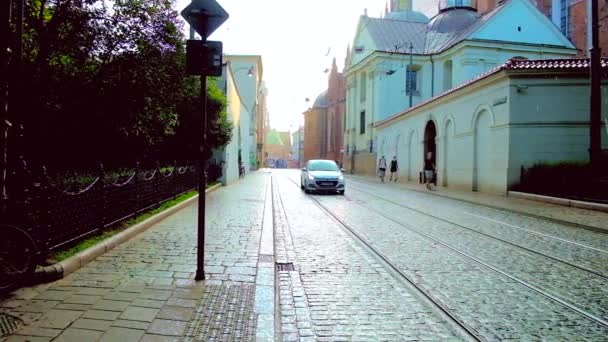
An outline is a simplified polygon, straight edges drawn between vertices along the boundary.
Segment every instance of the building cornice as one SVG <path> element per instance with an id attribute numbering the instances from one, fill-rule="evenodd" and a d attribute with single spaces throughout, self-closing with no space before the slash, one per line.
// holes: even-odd
<path id="1" fill-rule="evenodd" d="M 510 59 L 505 63 L 462 84 L 395 115 L 376 123 L 374 127 L 379 128 L 385 127 L 392 123 L 402 120 L 407 117 L 415 115 L 429 108 L 445 102 L 456 96 L 460 96 L 473 90 L 491 83 L 499 81 L 507 77 L 519 77 L 523 76 L 534 77 L 559 76 L 580 77 L 587 77 L 589 70 L 589 59 L 564 59 L 542 60 L 530 60 Z M 608 69 L 608 59 L 602 59 L 601 66 L 605 74 Z"/>

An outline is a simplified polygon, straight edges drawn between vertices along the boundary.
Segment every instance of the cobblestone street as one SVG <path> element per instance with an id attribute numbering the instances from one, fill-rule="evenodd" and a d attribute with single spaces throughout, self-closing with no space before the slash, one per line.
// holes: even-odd
<path id="1" fill-rule="evenodd" d="M 0 302 L 0 313 L 21 319 L 23 324 L 14 334 L 0 338 L 0 342 L 17 341 L 471 341 L 608 341 L 608 234 L 496 208 L 497 203 L 512 201 L 496 197 L 492 208 L 457 199 L 411 190 L 400 184 L 379 184 L 370 179 L 348 177 L 345 195 L 306 194 L 299 189 L 299 170 L 266 170 L 249 174 L 245 179 L 207 195 L 206 281 L 197 282 L 193 279 L 196 268 L 196 204 L 190 205 L 125 243 L 85 264 L 77 271 L 56 282 L 20 289 Z M 608 215 L 595 212 L 592 219 L 599 225 Z M 568 218 L 569 208 L 545 208 L 562 211 L 560 218 Z M 570 212 L 573 223 L 579 222 L 580 210 Z"/>
<path id="2" fill-rule="evenodd" d="M 360 179 L 349 179 L 345 196 L 323 195 L 305 195 L 299 188 L 299 173 L 295 171 L 274 172 L 281 204 L 275 203 L 275 215 L 286 217 L 277 220 L 277 246 L 283 244 L 285 261 L 294 262 L 294 272 L 280 272 L 282 327 L 287 341 L 310 335 L 310 326 L 318 340 L 440 340 L 447 339 L 508 340 L 605 341 L 608 334 L 608 235 L 461 201 L 401 189 L 388 183 L 383 185 Z M 429 297 L 422 301 L 421 292 Z"/>

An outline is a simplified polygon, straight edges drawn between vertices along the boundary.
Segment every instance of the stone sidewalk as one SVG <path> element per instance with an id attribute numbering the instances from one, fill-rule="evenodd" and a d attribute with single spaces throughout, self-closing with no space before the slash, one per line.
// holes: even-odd
<path id="1" fill-rule="evenodd" d="M 100 256 L 79 270 L 56 282 L 18 290 L 0 302 L 0 313 L 20 318 L 24 325 L 11 336 L 0 338 L 0 342 L 19 341 L 252 341 L 272 341 L 274 333 L 274 285 L 273 228 L 269 172 L 253 172 L 246 178 L 235 184 L 207 195 L 207 225 L 205 263 L 206 281 L 197 282 L 193 280 L 196 267 L 196 230 L 197 202 L 165 219 L 131 240 Z"/>
<path id="2" fill-rule="evenodd" d="M 403 180 L 382 184 L 377 177 L 357 175 L 351 175 L 346 177 L 354 181 L 362 181 L 368 183 L 376 183 L 380 186 L 395 187 L 405 190 L 416 191 L 457 200 L 490 207 L 558 222 L 568 224 L 601 232 L 608 233 L 608 213 L 564 206 L 518 198 L 467 191 L 454 190 L 439 186 L 433 191 L 428 191 L 424 185 L 413 182 L 407 182 Z"/>

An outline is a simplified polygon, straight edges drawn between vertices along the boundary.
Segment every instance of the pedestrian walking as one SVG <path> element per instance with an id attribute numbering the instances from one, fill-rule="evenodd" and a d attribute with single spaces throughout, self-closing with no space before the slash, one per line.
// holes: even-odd
<path id="1" fill-rule="evenodd" d="M 432 190 L 433 190 L 431 184 L 434 178 L 435 172 L 435 165 L 432 159 L 433 155 L 433 153 L 432 152 L 428 152 L 424 164 L 424 169 L 425 181 L 427 189 Z"/>
<path id="2" fill-rule="evenodd" d="M 390 171 L 391 175 L 390 176 L 389 181 L 392 181 L 397 182 L 398 178 L 398 165 L 397 158 L 398 157 L 394 156 L 390 164 Z"/>
<path id="3" fill-rule="evenodd" d="M 378 176 L 380 177 L 381 183 L 384 183 L 384 181 L 387 165 L 386 161 L 384 156 L 382 156 L 379 161 L 378 166 Z"/>

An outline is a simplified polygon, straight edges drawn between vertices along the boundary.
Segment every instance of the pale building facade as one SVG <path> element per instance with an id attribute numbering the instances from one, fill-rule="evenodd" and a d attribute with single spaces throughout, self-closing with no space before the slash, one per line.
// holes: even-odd
<path id="1" fill-rule="evenodd" d="M 266 158 L 267 153 L 265 144 L 267 128 L 268 116 L 267 103 L 268 89 L 263 81 L 258 92 L 258 101 L 256 119 L 256 126 L 257 124 L 256 135 L 257 142 L 256 149 L 256 161 L 257 165 L 255 165 L 257 169 L 265 167 L 264 162 Z"/>
<path id="2" fill-rule="evenodd" d="M 346 112 L 344 145 L 346 150 L 343 166 L 355 173 L 373 174 L 378 156 L 379 136 L 374 124 L 398 113 L 435 97 L 488 71 L 514 57 L 533 59 L 567 58 L 576 55 L 576 50 L 572 44 L 546 16 L 527 0 L 507 0 L 485 14 L 479 14 L 471 0 L 446 0 L 440 2 L 440 11 L 435 17 L 428 19 L 424 14 L 411 11 L 411 1 L 396 1 L 391 10 L 384 18 L 361 17 L 352 49 L 347 60 L 346 81 Z"/>
<path id="3" fill-rule="evenodd" d="M 265 106 L 265 95 L 263 85 L 263 67 L 261 55 L 226 55 L 225 60 L 230 67 L 228 69 L 232 74 L 241 103 L 243 112 L 243 118 L 248 118 L 240 121 L 240 135 L 236 137 L 240 142 L 241 147 L 239 156 L 245 167 L 246 173 L 250 171 L 258 168 L 258 156 L 262 146 L 257 145 L 259 141 L 264 139 L 264 132 L 259 132 L 260 123 L 265 122 L 265 118 L 259 116 L 265 116 L 266 111 Z"/>
<path id="4" fill-rule="evenodd" d="M 257 131 L 259 124 L 258 115 L 265 114 L 265 103 L 260 104 L 260 100 L 265 102 L 265 97 L 260 95 L 266 93 L 262 89 L 262 80 L 263 72 L 261 56 L 224 56 L 225 63 L 224 70 L 220 83 L 227 97 L 227 109 L 228 117 L 232 124 L 232 135 L 230 143 L 222 149 L 214 152 L 214 157 L 222 166 L 223 175 L 221 180 L 224 185 L 228 185 L 239 179 L 239 166 L 242 161 L 246 174 L 257 167 L 257 154 L 259 137 Z"/>
<path id="5" fill-rule="evenodd" d="M 453 188 L 503 194 L 520 180 L 520 169 L 541 162 L 588 161 L 589 135 L 589 85 L 587 60 L 571 60 L 535 61 L 511 60 L 486 74 L 424 103 L 380 121 L 377 125 L 379 140 L 379 154 L 398 156 L 401 168 L 400 177 L 412 181 L 418 181 L 426 152 L 432 152 L 438 178 L 438 184 Z M 608 148 L 608 108 L 603 106 L 602 142 L 604 149 Z M 603 96 L 608 92 L 608 82 L 604 82 Z"/>

